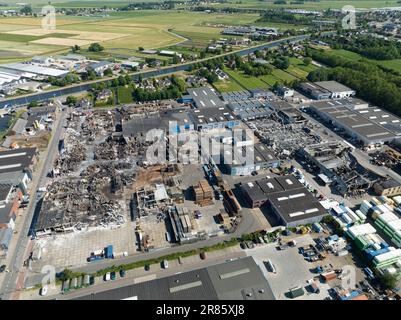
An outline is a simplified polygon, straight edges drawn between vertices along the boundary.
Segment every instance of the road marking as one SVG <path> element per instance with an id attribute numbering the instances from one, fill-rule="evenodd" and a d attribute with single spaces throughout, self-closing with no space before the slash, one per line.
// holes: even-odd
<path id="1" fill-rule="evenodd" d="M 135 284 L 148 281 L 153 280 L 157 278 L 157 275 L 156 274 L 152 274 L 150 275 L 144 276 L 137 278 L 134 279 L 134 284 Z"/>

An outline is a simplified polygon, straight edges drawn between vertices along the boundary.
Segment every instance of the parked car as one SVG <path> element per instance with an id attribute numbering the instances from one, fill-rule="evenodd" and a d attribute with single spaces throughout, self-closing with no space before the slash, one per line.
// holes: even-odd
<path id="1" fill-rule="evenodd" d="M 95 281 L 95 280 L 94 276 L 90 276 L 89 284 L 92 285 L 94 285 Z"/>
<path id="2" fill-rule="evenodd" d="M 200 252 L 200 257 L 203 261 L 204 260 L 206 259 L 206 255 L 205 252 L 201 251 L 203 252 Z"/>
<path id="3" fill-rule="evenodd" d="M 246 249 L 246 244 L 243 242 L 241 242 L 240 245 L 241 249 Z"/>
<path id="4" fill-rule="evenodd" d="M 114 271 L 110 273 L 110 276 L 111 280 L 115 280 L 116 278 L 116 272 Z"/>
<path id="5" fill-rule="evenodd" d="M 150 265 L 146 264 L 144 267 L 145 271 L 149 271 L 150 269 Z"/>
<path id="6" fill-rule="evenodd" d="M 44 286 L 40 289 L 40 294 L 41 296 L 45 296 L 46 295 L 48 291 L 48 287 L 46 285 Z"/>
<path id="7" fill-rule="evenodd" d="M 125 277 L 126 273 L 127 272 L 123 269 L 120 269 L 119 271 L 120 277 Z"/>
<path id="8" fill-rule="evenodd" d="M 251 249 L 255 247 L 254 243 L 251 241 L 247 241 L 246 244 L 249 249 Z"/>
<path id="9" fill-rule="evenodd" d="M 111 278 L 111 273 L 109 272 L 105 274 L 104 277 L 104 281 L 109 281 Z"/>
<path id="10" fill-rule="evenodd" d="M 0 269 L 0 273 L 4 272 L 6 268 L 6 265 L 1 265 Z"/>
<path id="11" fill-rule="evenodd" d="M 163 263 L 162 264 L 164 269 L 168 269 L 168 261 L 167 260 L 163 260 Z"/>

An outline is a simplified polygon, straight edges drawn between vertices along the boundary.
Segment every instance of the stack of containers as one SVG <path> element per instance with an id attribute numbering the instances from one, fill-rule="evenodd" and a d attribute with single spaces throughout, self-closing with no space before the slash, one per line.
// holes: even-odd
<path id="1" fill-rule="evenodd" d="M 359 210 L 360 211 L 366 216 L 367 216 L 372 207 L 373 207 L 371 203 L 366 200 L 363 200 Z"/>
<path id="2" fill-rule="evenodd" d="M 372 234 L 376 233 L 376 229 L 371 225 L 367 223 L 365 224 L 357 225 L 350 227 L 345 230 L 345 233 L 353 240 L 355 240 L 356 237 L 365 235 Z"/>
<path id="3" fill-rule="evenodd" d="M 393 200 L 396 206 L 399 206 L 397 207 L 401 206 L 401 195 L 399 196 L 393 197 Z"/>
<path id="4" fill-rule="evenodd" d="M 379 255 L 375 256 L 373 260 L 373 263 L 376 268 L 380 268 L 380 269 L 388 267 L 398 262 L 401 258 L 401 249 L 396 249 L 393 247 L 389 247 L 387 252 Z"/>

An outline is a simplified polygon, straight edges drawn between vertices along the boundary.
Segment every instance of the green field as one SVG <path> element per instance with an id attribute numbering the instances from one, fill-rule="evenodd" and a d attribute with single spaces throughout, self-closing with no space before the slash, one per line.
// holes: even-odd
<path id="1" fill-rule="evenodd" d="M 235 81 L 241 86 L 245 89 L 249 90 L 259 88 L 267 88 L 269 85 L 264 81 L 260 78 L 250 76 L 246 75 L 242 72 L 237 70 L 233 70 L 225 68 L 224 71 L 225 72 Z"/>
<path id="2" fill-rule="evenodd" d="M 213 85 L 216 89 L 217 90 L 222 93 L 225 92 L 241 91 L 245 89 L 238 84 L 238 83 L 233 80 L 226 79 L 228 80 L 220 80 L 214 83 L 213 84 Z"/>
<path id="3" fill-rule="evenodd" d="M 272 87 L 276 83 L 288 83 L 295 80 L 305 80 L 309 72 L 310 72 L 318 68 L 311 64 L 306 66 L 301 59 L 292 57 L 290 60 L 290 67 L 286 70 L 274 68 L 271 74 L 258 77 L 254 77 L 246 75 L 241 71 L 225 68 L 224 70 L 232 79 L 223 81 L 220 80 L 213 85 L 221 92 L 236 91 L 246 89 L 251 90 L 249 89 Z"/>
<path id="4" fill-rule="evenodd" d="M 175 10 L 135 10 L 131 11 L 111 12 L 106 16 L 95 15 L 91 16 L 83 16 L 57 15 L 57 32 L 46 34 L 41 27 L 41 17 L 0 17 L 0 48 L 6 48 L 0 55 L 0 61 L 12 58 L 16 58 L 21 54 L 26 57 L 40 54 L 44 55 L 56 52 L 60 53 L 68 51 L 75 41 L 84 49 L 92 42 L 101 42 L 108 54 L 112 55 L 117 54 L 131 56 L 137 52 L 138 47 L 143 47 L 147 49 L 158 49 L 175 46 L 204 48 L 211 40 L 220 38 L 224 25 L 232 25 L 255 24 L 260 15 L 256 13 L 210 13 Z M 284 24 L 262 23 L 266 25 L 287 29 L 294 26 Z M 109 33 L 115 35 L 112 37 L 100 37 L 98 33 Z M 65 42 L 55 42 L 53 38 L 67 38 Z M 107 3 L 100 1 L 90 1 L 91 5 L 98 3 Z M 36 40 L 40 42 L 33 45 L 29 42 Z M 14 43 L 10 48 L 8 42 Z M 96 33 L 92 38 L 91 33 Z"/>
<path id="5" fill-rule="evenodd" d="M 121 104 L 132 103 L 133 101 L 132 92 L 132 88 L 128 87 L 118 87 L 117 90 L 117 95 L 118 103 Z"/>
<path id="6" fill-rule="evenodd" d="M 387 68 L 392 69 L 396 71 L 401 73 L 401 59 L 390 60 L 382 61 L 370 59 L 368 59 L 356 53 L 350 51 L 344 50 L 340 49 L 342 50 L 330 50 L 329 52 L 341 57 L 343 57 L 352 60 L 357 60 L 364 59 L 369 61 L 383 66 Z"/>

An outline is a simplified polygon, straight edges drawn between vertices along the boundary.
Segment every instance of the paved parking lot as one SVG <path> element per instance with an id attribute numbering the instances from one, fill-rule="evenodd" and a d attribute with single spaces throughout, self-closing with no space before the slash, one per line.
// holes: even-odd
<path id="1" fill-rule="evenodd" d="M 286 296 L 286 294 L 290 289 L 301 285 L 304 289 L 305 295 L 296 299 L 311 300 L 321 300 L 328 295 L 328 290 L 330 287 L 328 284 L 318 283 L 320 290 L 320 294 L 310 293 L 304 288 L 308 286 L 307 281 L 313 278 L 317 274 L 313 274 L 310 269 L 313 268 L 313 264 L 305 261 L 302 255 L 298 253 L 298 249 L 297 247 L 313 243 L 313 239 L 308 235 L 304 235 L 296 238 L 297 246 L 293 248 L 289 248 L 283 251 L 278 251 L 275 244 L 268 244 L 252 249 L 245 250 L 248 256 L 253 256 L 256 262 L 260 267 L 263 273 L 267 279 L 274 294 L 276 299 L 281 300 L 291 299 Z M 277 270 L 277 274 L 268 271 L 264 262 L 268 260 L 269 258 Z"/>
<path id="2" fill-rule="evenodd" d="M 36 241 L 43 244 L 42 255 L 41 259 L 32 263 L 32 267 L 33 271 L 39 272 L 44 265 L 52 265 L 57 268 L 64 267 L 75 267 L 87 264 L 87 259 L 94 250 L 101 250 L 108 245 L 113 245 L 114 252 L 121 252 L 125 251 L 129 254 L 135 254 L 136 250 L 135 243 L 135 234 L 132 224 L 129 220 L 125 225 L 115 229 L 108 229 L 100 228 L 89 231 L 83 231 L 69 234 L 47 237 Z"/>

